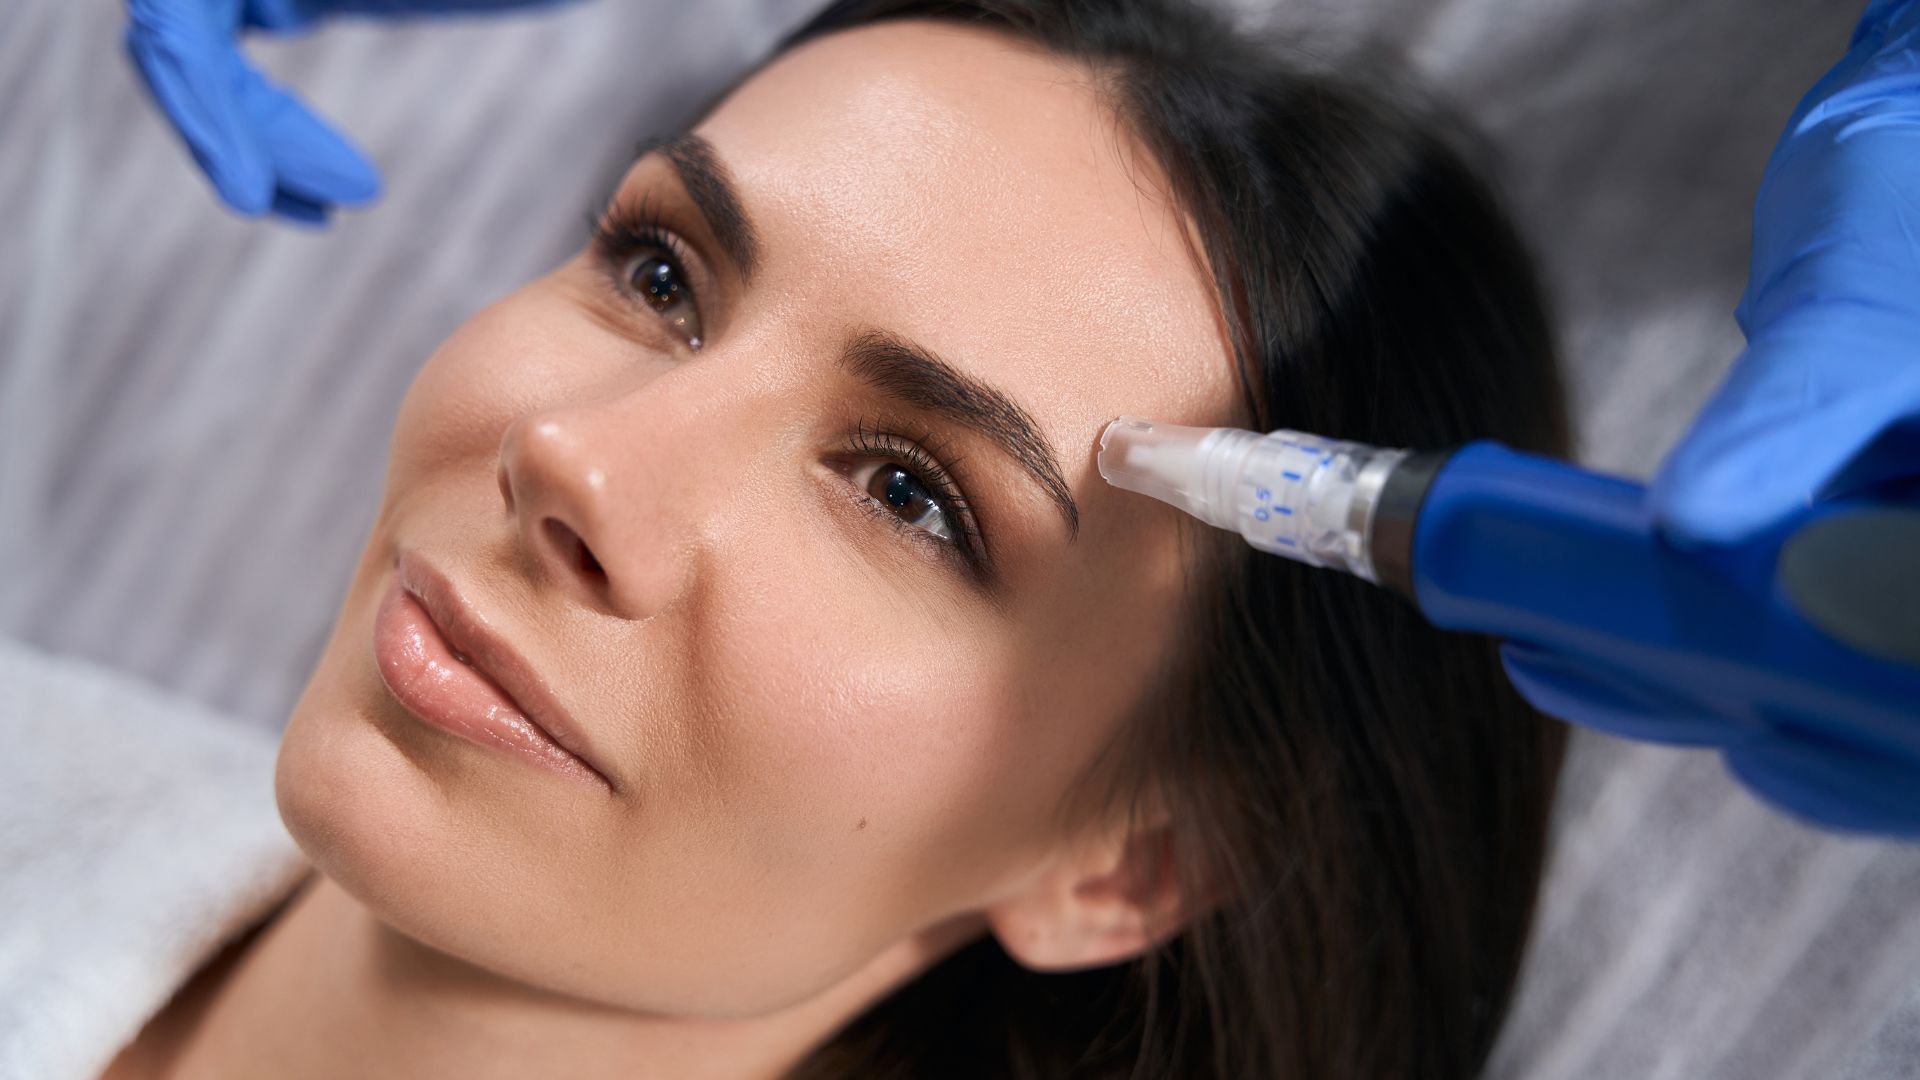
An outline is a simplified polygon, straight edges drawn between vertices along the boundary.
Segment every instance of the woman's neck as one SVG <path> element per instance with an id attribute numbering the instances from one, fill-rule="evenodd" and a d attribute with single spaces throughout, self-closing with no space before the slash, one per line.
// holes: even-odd
<path id="1" fill-rule="evenodd" d="M 978 919 L 957 919 L 918 939 L 898 943 L 818 997 L 780 1013 L 745 1020 L 709 1021 L 638 1014 L 556 995 L 505 979 L 425 946 L 389 928 L 330 879 L 316 873 L 276 917 L 211 962 L 142 1036 L 141 1054 L 125 1056 L 103 1080 L 137 1077 L 171 1080 L 212 1080 L 269 1075 L 285 1080 L 317 1080 L 342 1076 L 477 1080 L 547 1076 L 641 1080 L 652 1077 L 776 1078 L 860 1011 L 984 931 Z"/>

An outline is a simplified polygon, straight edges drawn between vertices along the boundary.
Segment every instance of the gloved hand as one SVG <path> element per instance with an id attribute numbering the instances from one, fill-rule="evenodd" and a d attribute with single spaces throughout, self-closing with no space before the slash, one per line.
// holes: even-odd
<path id="1" fill-rule="evenodd" d="M 315 224 L 324 223 L 334 205 L 359 206 L 376 199 L 381 184 L 376 170 L 363 154 L 316 117 L 296 96 L 266 80 L 239 52 L 237 38 L 242 29 L 298 30 L 329 14 L 410 15 L 492 10 L 555 2 L 551 0 L 223 0 L 127 0 L 130 19 L 125 41 L 137 69 L 225 203 L 239 213 L 253 217 L 271 211 L 288 219 Z"/>
<path id="2" fill-rule="evenodd" d="M 1872 0 L 1858 24 L 1847 54 L 1801 99 L 1766 168 L 1755 208 L 1749 285 L 1735 313 L 1748 341 L 1728 377 L 1650 485 L 1656 523 L 1672 544 L 1685 547 L 1736 543 L 1765 531 L 1816 499 L 1873 491 L 1885 498 L 1912 500 L 1920 482 L 1920 0 Z M 1762 796 L 1825 825 L 1920 836 L 1920 763 L 1858 748 L 1845 730 L 1760 729 L 1703 714 L 1701 703 L 1649 701 L 1578 657 L 1557 656 L 1518 642 L 1503 652 L 1508 673 L 1521 693 L 1545 712 L 1627 737 L 1720 746 L 1734 774 Z M 1916 703 L 1913 744 L 1920 747 L 1920 703 Z"/>

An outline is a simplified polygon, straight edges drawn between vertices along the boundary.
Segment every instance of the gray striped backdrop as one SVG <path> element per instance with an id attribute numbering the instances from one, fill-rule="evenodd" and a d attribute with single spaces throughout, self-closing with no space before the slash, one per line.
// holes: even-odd
<path id="1" fill-rule="evenodd" d="M 415 363 L 477 306 L 557 262 L 580 240 L 580 217 L 622 166 L 630 146 L 727 80 L 811 6 L 786 0 L 608 0 L 512 20 L 392 26 L 345 22 L 309 38 L 257 43 L 253 53 L 367 146 L 385 170 L 387 199 L 319 234 L 227 217 L 142 96 L 118 45 L 123 13 L 111 0 L 8 0 L 0 17 L 0 632 L 114 664 L 273 729 L 300 690 L 376 504 L 390 420 Z M 1402 53 L 1460 99 L 1495 136 L 1507 159 L 1507 183 L 1550 268 L 1572 360 L 1584 458 L 1599 466 L 1643 474 L 1659 459 L 1739 345 L 1729 314 L 1743 282 L 1748 212 L 1762 162 L 1795 98 L 1839 52 L 1860 4 L 1816 0 L 1394 0 L 1240 5 L 1333 55 L 1358 47 Z M 1918 852 L 1813 834 L 1760 807 L 1726 780 L 1712 756 L 1579 737 L 1557 819 L 1557 851 L 1524 990 L 1491 1074 L 1532 1078 L 1920 1077 Z"/>

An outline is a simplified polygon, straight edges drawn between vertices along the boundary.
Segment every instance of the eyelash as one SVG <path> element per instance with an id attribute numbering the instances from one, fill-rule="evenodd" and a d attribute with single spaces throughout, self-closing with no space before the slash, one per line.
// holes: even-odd
<path id="1" fill-rule="evenodd" d="M 664 226 L 648 200 L 643 198 L 636 204 L 614 201 L 590 218 L 591 242 L 599 267 L 617 294 L 632 299 L 635 295 L 634 285 L 626 276 L 632 258 L 646 252 L 655 252 L 664 258 L 676 275 L 692 289 L 693 281 L 685 269 L 689 262 L 684 241 Z M 690 297 L 696 313 L 700 315 L 698 297 Z M 688 347 L 697 350 L 701 345 L 697 337 Z"/>
<path id="2" fill-rule="evenodd" d="M 861 502 L 875 516 L 887 522 L 912 542 L 928 545 L 937 555 L 959 559 L 965 569 L 977 578 L 984 578 L 987 567 L 984 542 L 971 501 L 960 491 L 949 470 L 936 458 L 937 449 L 930 450 L 931 437 L 908 438 L 874 427 L 863 419 L 859 422 L 846 450 L 847 456 L 890 463 L 909 472 L 943 508 L 953 527 L 953 538 L 950 542 L 914 526 L 889 510 L 864 490 L 856 489 Z"/>

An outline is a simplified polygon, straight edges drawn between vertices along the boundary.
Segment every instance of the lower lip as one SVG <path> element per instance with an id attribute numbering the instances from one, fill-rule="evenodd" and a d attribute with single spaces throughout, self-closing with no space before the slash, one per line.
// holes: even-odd
<path id="1" fill-rule="evenodd" d="M 381 601 L 374 627 L 375 660 L 382 680 L 405 708 L 424 722 L 484 746 L 500 750 L 553 771 L 604 787 L 599 774 L 559 745 L 529 719 L 508 696 L 479 671 L 459 660 L 417 600 L 403 589 L 395 577 Z"/>

